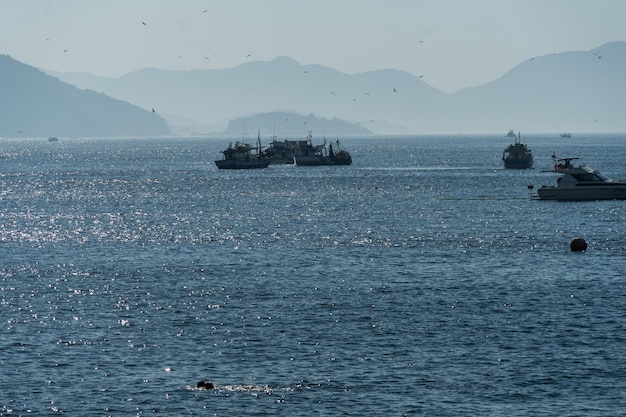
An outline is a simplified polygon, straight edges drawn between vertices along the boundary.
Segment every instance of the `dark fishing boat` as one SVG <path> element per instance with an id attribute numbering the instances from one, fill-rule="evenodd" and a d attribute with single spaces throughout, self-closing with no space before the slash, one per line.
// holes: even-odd
<path id="1" fill-rule="evenodd" d="M 298 156 L 302 156 L 304 151 L 308 148 L 308 140 L 290 140 L 278 141 L 274 138 L 266 150 L 266 151 L 271 157 L 271 164 L 295 164 L 295 158 Z"/>
<path id="2" fill-rule="evenodd" d="M 324 144 L 314 146 L 312 143 L 312 136 L 309 132 L 305 146 L 300 149 L 301 154 L 294 157 L 296 165 L 303 166 L 341 165 L 348 165 L 352 164 L 352 159 L 350 154 L 340 143 L 338 139 L 327 147 L 324 139 Z"/>
<path id="3" fill-rule="evenodd" d="M 225 157 L 221 160 L 216 160 L 215 163 L 219 169 L 258 169 L 267 168 L 271 162 L 271 158 L 267 153 L 262 151 L 259 134 L 257 141 L 257 145 L 253 146 L 249 144 L 240 142 L 236 142 L 235 145 L 229 144 L 229 147 L 222 152 Z"/>
<path id="4" fill-rule="evenodd" d="M 531 149 L 525 144 L 521 142 L 521 137 L 519 131 L 514 143 L 505 148 L 502 158 L 505 169 L 528 169 L 533 167 L 534 159 Z"/>

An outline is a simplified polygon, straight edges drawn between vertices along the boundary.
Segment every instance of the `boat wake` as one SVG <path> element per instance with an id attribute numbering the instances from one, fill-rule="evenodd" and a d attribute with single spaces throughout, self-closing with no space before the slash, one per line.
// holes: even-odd
<path id="1" fill-rule="evenodd" d="M 270 395 L 275 392 L 287 392 L 294 391 L 294 389 L 285 387 L 281 388 L 273 388 L 268 385 L 256 385 L 230 384 L 219 385 L 221 384 L 213 384 L 213 389 L 207 389 L 203 387 L 193 386 L 189 385 L 185 387 L 185 389 L 195 391 L 205 391 L 228 392 L 238 392 L 261 393 L 269 394 Z"/>

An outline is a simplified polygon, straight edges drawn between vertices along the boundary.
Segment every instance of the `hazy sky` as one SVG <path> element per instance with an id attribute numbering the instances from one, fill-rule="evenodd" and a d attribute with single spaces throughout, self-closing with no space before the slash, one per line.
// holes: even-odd
<path id="1" fill-rule="evenodd" d="M 49 70 L 86 72 L 115 77 L 145 67 L 168 69 L 216 69 L 232 67 L 250 60 L 267 61 L 279 56 L 288 56 L 303 64 L 321 64 L 349 74 L 392 67 L 420 76 L 430 85 L 448 92 L 493 81 L 525 59 L 556 52 L 592 49 L 610 41 L 626 41 L 626 0 L 250 0 L 0 0 L 0 52 L 29 65 Z"/>

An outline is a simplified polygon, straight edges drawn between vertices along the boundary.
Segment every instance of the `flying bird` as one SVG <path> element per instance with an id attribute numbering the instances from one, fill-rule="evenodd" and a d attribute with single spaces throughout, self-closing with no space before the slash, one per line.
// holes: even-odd
<path id="1" fill-rule="evenodd" d="M 152 107 L 152 112 L 155 113 L 155 109 L 153 108 Z"/>
<path id="2" fill-rule="evenodd" d="M 397 92 L 396 88 L 393 88 L 393 91 L 396 92 Z"/>
<path id="3" fill-rule="evenodd" d="M 142 21 L 141 23 L 145 26 L 147 26 L 146 22 Z"/>

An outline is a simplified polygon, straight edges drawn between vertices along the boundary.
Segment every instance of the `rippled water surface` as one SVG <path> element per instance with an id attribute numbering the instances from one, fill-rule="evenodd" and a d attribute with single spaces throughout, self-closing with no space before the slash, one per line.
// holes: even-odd
<path id="1" fill-rule="evenodd" d="M 553 415 L 614 416 L 626 409 L 626 222 L 626 201 L 576 202 L 562 203 L 530 200 L 527 185 L 554 184 L 555 174 L 540 172 L 550 166 L 550 155 L 575 156 L 613 178 L 626 178 L 626 135 L 590 135 L 563 139 L 555 135 L 531 135 L 526 138 L 536 157 L 536 170 L 503 170 L 500 157 L 509 140 L 503 137 L 458 135 L 344 139 L 355 163 L 346 167 L 271 166 L 266 170 L 218 171 L 213 162 L 230 139 L 123 139 L 0 140 L 0 331 L 0 414 L 5 415 L 313 415 L 494 415 Z M 586 253 L 570 252 L 569 243 L 574 236 L 583 236 L 590 246 Z M 213 391 L 195 389 L 197 380 L 213 381 Z"/>

